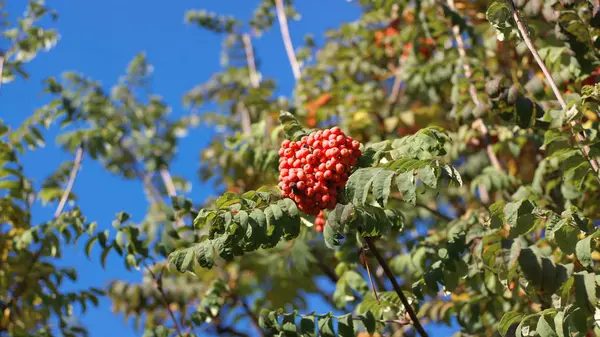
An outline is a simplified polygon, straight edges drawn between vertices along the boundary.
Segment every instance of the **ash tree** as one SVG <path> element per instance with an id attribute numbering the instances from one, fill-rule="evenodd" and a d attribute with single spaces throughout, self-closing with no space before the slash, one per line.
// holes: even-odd
<path id="1" fill-rule="evenodd" d="M 44 80 L 47 102 L 15 129 L 0 122 L 0 336 L 86 336 L 86 328 L 73 323 L 73 309 L 98 305 L 98 297 L 109 296 L 115 311 L 132 320 L 142 336 L 429 336 L 432 323 L 455 327 L 457 336 L 600 336 L 598 225 L 600 217 L 599 127 L 600 99 L 600 17 L 598 0 L 465 1 L 461 0 L 357 0 L 346 5 L 360 7 L 360 17 L 326 32 L 320 45 L 310 36 L 299 42 L 289 38 L 298 14 L 291 0 L 261 0 L 249 21 L 200 10 L 186 11 L 185 22 L 223 37 L 222 70 L 182 95 L 189 112 L 174 119 L 166 102 L 151 90 L 152 66 L 144 54 L 137 54 L 114 86 L 108 88 L 81 73 L 70 72 Z M 122 180 L 140 180 L 149 203 L 144 219 L 132 222 L 126 208 L 116 215 L 110 230 L 102 231 L 77 208 L 76 179 L 83 160 L 94 161 Z M 10 44 L 0 58 L 2 81 L 6 86 L 17 76 L 27 76 L 27 63 L 56 43 L 59 34 L 43 18 L 59 16 L 41 1 L 29 0 L 22 18 L 2 21 L 2 36 Z M 92 262 L 104 265 L 109 254 L 120 255 L 128 269 L 145 277 L 138 284 L 115 279 L 106 289 L 86 288 L 72 293 L 61 290 L 64 279 L 77 280 L 76 270 L 56 265 L 64 247 L 80 241 Z M 21 156 L 44 145 L 46 128 L 62 126 L 57 143 L 73 156 L 39 185 L 25 175 Z M 287 74 L 295 79 L 294 91 L 287 97 L 276 97 L 277 79 L 261 72 L 260 51 L 252 43 L 268 32 L 281 35 L 290 67 Z M 182 136 L 211 126 L 220 130 L 200 152 L 197 177 L 179 177 L 170 168 Z M 182 196 L 195 180 L 214 185 L 219 194 L 206 200 L 189 200 Z M 54 218 L 32 224 L 32 206 L 38 203 L 55 209 Z M 309 296 L 319 296 L 329 305 L 325 312 L 310 312 Z"/>

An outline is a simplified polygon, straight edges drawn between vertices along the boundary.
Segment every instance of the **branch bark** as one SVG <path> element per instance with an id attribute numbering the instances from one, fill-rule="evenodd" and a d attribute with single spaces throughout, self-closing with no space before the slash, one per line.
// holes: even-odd
<path id="1" fill-rule="evenodd" d="M 567 105 L 549 70 L 540 56 L 525 26 L 522 21 L 514 2 L 511 0 L 506 0 L 510 9 L 511 10 L 518 29 L 526 45 L 533 56 L 536 62 L 541 69 L 548 83 L 562 108 L 566 110 Z M 590 149 L 588 145 L 583 145 L 582 150 L 583 154 L 590 163 L 598 179 L 599 165 L 597 160 L 589 156 Z M 574 132 L 578 142 L 584 141 L 586 137 L 583 133 Z M 571 125 L 575 127 L 576 122 L 572 120 Z"/>
<path id="2" fill-rule="evenodd" d="M 380 254 L 375 245 L 374 238 L 365 238 L 370 251 L 375 257 L 383 269 L 387 277 L 390 281 L 392 285 L 394 290 L 397 294 L 404 306 L 406 311 L 410 317 L 413 325 L 415 329 L 421 337 L 428 337 L 428 335 L 421 324 L 415 312 L 408 301 L 408 300 L 402 291 L 396 279 L 386 261 Z"/>
<path id="3" fill-rule="evenodd" d="M 254 327 L 255 332 L 261 336 L 265 336 L 263 331 L 260 327 L 259 325 L 259 321 L 257 317 L 251 309 L 248 304 L 244 299 L 238 298 L 237 298 L 246 312 L 246 313 L 250 318 L 252 323 L 253 329 Z"/>
<path id="4" fill-rule="evenodd" d="M 300 66 L 299 66 L 291 39 L 288 26 L 287 18 L 284 7 L 283 0 L 275 0 L 277 17 L 280 27 L 282 37 L 287 55 L 292 69 L 295 80 L 300 79 L 301 75 Z"/>
<path id="5" fill-rule="evenodd" d="M 170 307 L 162 286 L 162 272 L 160 277 L 155 274 L 150 267 L 146 262 L 143 263 L 150 274 L 153 280 L 155 286 L 157 290 L 160 294 L 161 300 L 165 308 L 168 312 L 174 324 L 176 330 L 179 336 L 183 337 L 183 334 L 178 322 L 173 312 Z"/>

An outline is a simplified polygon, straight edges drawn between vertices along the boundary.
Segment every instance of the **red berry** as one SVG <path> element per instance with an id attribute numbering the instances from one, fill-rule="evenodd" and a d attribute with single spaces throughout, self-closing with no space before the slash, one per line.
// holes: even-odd
<path id="1" fill-rule="evenodd" d="M 348 180 L 348 173 L 361 155 L 359 148 L 361 144 L 344 134 L 339 127 L 334 127 L 328 130 L 317 131 L 295 142 L 284 140 L 278 152 L 280 173 L 278 186 L 281 190 L 283 196 L 294 200 L 300 210 L 308 214 L 318 215 L 315 221 L 315 228 L 322 231 L 325 225 L 323 209 L 331 209 L 335 207 L 338 195 Z"/>

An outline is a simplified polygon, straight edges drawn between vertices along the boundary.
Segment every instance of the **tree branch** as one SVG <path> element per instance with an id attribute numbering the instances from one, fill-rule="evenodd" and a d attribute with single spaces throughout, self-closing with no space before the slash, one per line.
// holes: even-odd
<path id="1" fill-rule="evenodd" d="M 173 198 L 177 196 L 176 189 L 171 175 L 167 168 L 161 168 L 159 171 L 160 174 L 168 194 L 171 198 Z M 184 226 L 183 219 L 182 219 L 176 214 L 175 213 L 176 224 L 180 227 Z"/>
<path id="2" fill-rule="evenodd" d="M 390 281 L 394 289 L 404 306 L 406 311 L 410 317 L 412 321 L 414 327 L 421 337 L 428 337 L 428 335 L 421 324 L 415 312 L 408 301 L 408 300 L 402 291 L 397 281 L 390 268 L 385 260 L 380 254 L 377 249 L 375 245 L 374 238 L 368 237 L 365 239 L 370 251 L 375 257 L 383 269 L 386 275 Z"/>
<path id="3" fill-rule="evenodd" d="M 161 300 L 165 308 L 168 312 L 175 326 L 177 332 L 180 337 L 183 337 L 183 334 L 178 322 L 173 312 L 170 307 L 162 286 L 162 271 L 160 275 L 161 276 L 157 276 L 146 262 L 143 262 L 145 267 L 148 271 L 152 277 L 155 286 L 160 295 Z"/>
<path id="4" fill-rule="evenodd" d="M 244 44 L 245 53 L 249 71 L 250 82 L 253 88 L 258 88 L 260 84 L 259 78 L 256 66 L 254 53 L 250 35 L 245 32 L 242 36 L 243 46 Z"/>
<path id="5" fill-rule="evenodd" d="M 295 80 L 300 79 L 301 75 L 300 67 L 296 57 L 293 45 L 291 39 L 284 7 L 283 0 L 275 0 L 277 16 L 279 23 L 282 37 L 286 51 L 293 73 Z"/>
<path id="6" fill-rule="evenodd" d="M 0 87 L 2 86 L 3 70 L 5 61 L 5 57 L 4 55 L 0 55 Z"/>
<path id="7" fill-rule="evenodd" d="M 70 173 L 66 188 L 61 197 L 60 201 L 54 214 L 54 218 L 57 218 L 62 212 L 65 206 L 69 196 L 72 190 L 80 167 L 83 157 L 83 144 L 81 144 L 76 151 L 74 163 Z"/>
<path id="8" fill-rule="evenodd" d="M 567 105 L 550 72 L 540 56 L 523 23 L 517 9 L 512 0 L 506 0 L 510 9 L 511 10 L 518 29 L 526 45 L 533 56 L 536 62 L 541 69 L 548 83 L 562 108 L 566 110 Z M 598 178 L 599 166 L 597 161 L 589 156 L 590 149 L 588 145 L 583 145 L 582 152 L 591 165 L 596 174 L 596 178 Z M 575 136 L 579 142 L 584 141 L 586 137 L 583 133 L 575 132 Z M 571 125 L 575 127 L 576 122 L 572 120 Z"/>
<path id="9" fill-rule="evenodd" d="M 250 318 L 254 329 L 260 336 L 264 336 L 264 332 L 263 331 L 260 327 L 259 325 L 259 321 L 257 317 L 251 309 L 248 304 L 245 300 L 240 298 L 236 295 L 236 299 L 240 302 L 246 313 Z"/>

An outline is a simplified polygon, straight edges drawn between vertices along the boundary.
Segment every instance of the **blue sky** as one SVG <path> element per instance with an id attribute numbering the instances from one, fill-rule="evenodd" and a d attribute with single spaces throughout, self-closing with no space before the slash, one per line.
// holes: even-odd
<path id="1" fill-rule="evenodd" d="M 175 115 L 187 114 L 182 105 L 182 96 L 187 90 L 209 78 L 219 67 L 221 37 L 185 24 L 183 20 L 186 9 L 205 9 L 222 14 L 232 15 L 243 20 L 250 17 L 258 1 L 243 0 L 211 1 L 105 0 L 104 1 L 47 1 L 49 6 L 56 9 L 60 16 L 56 26 L 61 36 L 57 46 L 48 53 L 43 53 L 26 67 L 32 77 L 27 80 L 20 79 L 3 87 L 0 91 L 0 117 L 14 128 L 48 99 L 41 94 L 43 78 L 58 76 L 65 71 L 76 71 L 98 80 L 107 88 L 115 83 L 131 59 L 140 51 L 145 52 L 154 69 L 153 91 L 163 96 Z M 146 211 L 145 197 L 140 183 L 123 181 L 104 171 L 100 165 L 86 157 L 74 189 L 79 198 L 79 204 L 88 219 L 98 221 L 100 229 L 110 228 L 115 212 L 126 211 L 133 215 L 133 219 L 141 219 Z M 303 15 L 300 21 L 290 22 L 292 39 L 298 44 L 306 33 L 313 33 L 318 44 L 325 29 L 335 28 L 342 22 L 357 19 L 359 12 L 357 5 L 344 0 L 297 0 L 297 9 Z M 120 258 L 114 256 L 108 259 L 107 270 L 103 270 L 96 261 L 87 261 L 81 244 L 76 249 L 67 251 L 62 263 L 76 267 L 79 272 L 79 282 L 73 287 L 90 286 L 102 287 L 113 279 L 136 281 L 142 277 L 139 272 L 127 272 Z M 293 78 L 278 31 L 277 26 L 254 42 L 264 77 L 275 77 L 279 85 L 279 95 L 289 95 L 293 87 Z M 186 176 L 193 181 L 193 189 L 187 196 L 198 202 L 213 192 L 210 186 L 203 186 L 196 178 L 200 149 L 207 144 L 210 132 L 193 132 L 181 141 L 178 155 L 172 169 L 173 174 Z M 110 301 L 104 298 L 98 308 L 92 308 L 81 320 L 89 328 L 91 337 L 120 337 L 141 336 L 130 325 L 110 312 Z M 70 155 L 57 148 L 53 140 L 58 130 L 52 129 L 46 133 L 47 147 L 25 155 L 22 159 L 27 174 L 39 183 L 63 161 L 72 159 Z M 39 223 L 52 217 L 53 207 L 37 207 L 33 221 Z M 12 14 L 21 13 L 25 1 L 8 1 L 8 9 Z M 440 330 L 439 335 L 447 335 Z"/>

